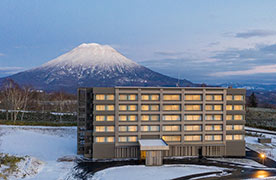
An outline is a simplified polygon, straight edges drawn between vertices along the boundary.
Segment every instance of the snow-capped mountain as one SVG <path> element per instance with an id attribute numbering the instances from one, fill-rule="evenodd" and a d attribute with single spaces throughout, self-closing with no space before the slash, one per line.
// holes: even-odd
<path id="1" fill-rule="evenodd" d="M 50 91 L 55 90 L 62 90 L 70 92 L 76 92 L 77 87 L 108 86 L 177 86 L 178 83 L 181 86 L 193 86 L 193 83 L 186 80 L 178 80 L 153 71 L 127 58 L 108 45 L 101 45 L 94 43 L 83 44 L 64 54 L 46 63 L 39 67 L 22 72 L 16 74 L 8 77 L 20 84 L 31 85 L 36 88 Z"/>

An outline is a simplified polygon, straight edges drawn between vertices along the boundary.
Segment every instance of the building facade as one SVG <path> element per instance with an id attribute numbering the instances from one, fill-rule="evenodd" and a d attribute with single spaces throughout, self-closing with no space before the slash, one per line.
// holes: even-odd
<path id="1" fill-rule="evenodd" d="M 239 89 L 215 87 L 120 87 L 108 88 L 97 87 L 93 88 L 79 88 L 78 93 L 78 154 L 81 154 L 88 158 L 102 159 L 117 158 L 141 158 L 145 152 L 142 151 L 138 141 L 145 139 L 161 139 L 169 146 L 168 150 L 162 152 L 162 156 L 195 156 L 218 157 L 224 156 L 235 157 L 240 157 L 245 156 L 244 126 L 245 124 L 245 89 Z"/>

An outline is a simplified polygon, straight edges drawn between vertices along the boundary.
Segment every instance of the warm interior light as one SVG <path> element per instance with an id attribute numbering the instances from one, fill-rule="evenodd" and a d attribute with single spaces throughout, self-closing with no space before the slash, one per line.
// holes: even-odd
<path id="1" fill-rule="evenodd" d="M 260 154 L 261 158 L 265 159 L 263 158 L 265 158 L 265 154 Z"/>

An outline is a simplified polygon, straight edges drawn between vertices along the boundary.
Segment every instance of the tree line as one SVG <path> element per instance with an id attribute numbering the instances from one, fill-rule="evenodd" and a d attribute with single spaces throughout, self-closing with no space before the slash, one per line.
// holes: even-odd
<path id="1" fill-rule="evenodd" d="M 0 109 L 5 115 L 5 119 L 15 122 L 18 120 L 23 120 L 25 113 L 37 112 L 44 113 L 50 113 L 57 112 L 60 122 L 62 119 L 63 113 L 75 113 L 77 108 L 76 109 L 77 103 L 76 96 L 71 94 L 65 93 L 64 91 L 52 92 L 47 92 L 40 90 L 36 90 L 29 86 L 21 86 L 11 79 L 6 79 L 2 84 L 0 88 Z"/>

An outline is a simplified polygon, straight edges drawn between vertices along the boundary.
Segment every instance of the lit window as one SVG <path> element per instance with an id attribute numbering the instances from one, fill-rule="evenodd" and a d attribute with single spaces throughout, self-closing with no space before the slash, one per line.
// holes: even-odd
<path id="1" fill-rule="evenodd" d="M 127 101 L 125 100 L 133 101 L 137 100 L 137 95 L 135 94 L 120 94 L 119 96 L 119 100 L 120 100 Z"/>
<path id="2" fill-rule="evenodd" d="M 154 131 L 159 131 L 160 129 L 160 127 L 158 126 L 141 126 L 141 131 L 145 132 Z"/>
<path id="3" fill-rule="evenodd" d="M 184 128 L 185 131 L 201 131 L 201 125 L 185 125 Z"/>
<path id="4" fill-rule="evenodd" d="M 205 140 L 208 141 L 221 141 L 222 139 L 222 135 L 205 135 Z"/>
<path id="5" fill-rule="evenodd" d="M 137 105 L 128 105 L 128 110 L 131 111 L 136 111 L 137 109 Z"/>
<path id="6" fill-rule="evenodd" d="M 218 121 L 222 120 L 222 117 L 224 116 L 220 115 L 206 115 L 205 118 L 205 120 L 214 120 Z"/>
<path id="7" fill-rule="evenodd" d="M 180 115 L 163 115 L 163 120 L 166 121 L 180 121 L 181 117 L 180 119 Z"/>
<path id="8" fill-rule="evenodd" d="M 142 100 L 147 101 L 158 101 L 159 99 L 159 95 L 158 95 L 152 94 L 154 95 L 142 95 L 141 98 L 142 96 Z"/>
<path id="9" fill-rule="evenodd" d="M 137 119 L 137 115 L 120 115 L 119 117 L 119 121 L 136 121 Z"/>
<path id="10" fill-rule="evenodd" d="M 106 116 L 102 115 L 97 115 L 96 117 L 96 121 L 114 121 L 114 116 L 112 115 L 104 115 Z"/>
<path id="11" fill-rule="evenodd" d="M 162 139 L 167 142 L 180 142 L 181 140 L 181 136 L 162 136 Z"/>
<path id="12" fill-rule="evenodd" d="M 184 137 L 184 141 L 201 141 L 202 137 L 201 135 L 185 135 Z"/>
<path id="13" fill-rule="evenodd" d="M 164 95 L 163 98 L 163 100 L 168 101 L 179 101 L 180 99 L 180 95 Z"/>
<path id="14" fill-rule="evenodd" d="M 167 126 L 163 126 L 163 131 L 180 131 L 180 125 L 165 125 Z"/>
<path id="15" fill-rule="evenodd" d="M 202 115 L 185 115 L 185 120 L 194 120 L 198 121 L 202 120 Z"/>
<path id="16" fill-rule="evenodd" d="M 234 105 L 234 110 L 243 110 L 243 105 Z"/>
<path id="17" fill-rule="evenodd" d="M 185 110 L 188 111 L 197 111 L 202 110 L 202 106 L 200 105 L 185 105 Z"/>
<path id="18" fill-rule="evenodd" d="M 109 111 L 113 111 L 114 109 L 114 105 L 106 105 L 106 110 Z"/>
<path id="19" fill-rule="evenodd" d="M 234 135 L 234 140 L 243 140 L 243 135 Z"/>
<path id="20" fill-rule="evenodd" d="M 232 101 L 233 99 L 232 95 L 227 95 L 226 98 L 227 101 Z"/>
<path id="21" fill-rule="evenodd" d="M 159 111 L 159 105 L 142 105 L 141 108 L 142 111 Z"/>
<path id="22" fill-rule="evenodd" d="M 160 116 L 158 115 L 142 115 L 141 118 L 142 121 L 159 121 L 160 120 Z"/>
<path id="23" fill-rule="evenodd" d="M 205 128 L 206 131 L 221 131 L 222 129 L 222 125 L 206 125 Z"/>
<path id="24" fill-rule="evenodd" d="M 243 115 L 234 115 L 234 120 L 243 120 Z"/>
<path id="25" fill-rule="evenodd" d="M 114 105 L 96 105 L 96 111 L 113 111 L 114 109 Z"/>
<path id="26" fill-rule="evenodd" d="M 119 131 L 122 132 L 137 132 L 137 126 L 119 126 Z"/>
<path id="27" fill-rule="evenodd" d="M 95 129 L 96 132 L 114 132 L 114 126 L 96 126 Z"/>
<path id="28" fill-rule="evenodd" d="M 119 110 L 122 111 L 136 111 L 137 109 L 137 105 L 119 105 Z"/>
<path id="29" fill-rule="evenodd" d="M 235 95 L 234 98 L 235 101 L 242 101 L 243 100 L 243 96 L 241 95 Z"/>
<path id="30" fill-rule="evenodd" d="M 232 140 L 233 138 L 233 136 L 231 135 L 226 135 L 226 140 Z"/>
<path id="31" fill-rule="evenodd" d="M 114 137 L 96 137 L 95 140 L 97 143 L 106 142 L 114 142 Z"/>
<path id="32" fill-rule="evenodd" d="M 96 100 L 114 100 L 114 95 L 112 94 L 97 94 L 96 96 Z"/>
<path id="33" fill-rule="evenodd" d="M 105 105 L 96 105 L 96 110 L 99 111 L 104 111 L 105 109 Z"/>
<path id="34" fill-rule="evenodd" d="M 185 95 L 185 100 L 188 101 L 201 101 L 202 100 L 202 96 L 200 95 Z"/>
<path id="35" fill-rule="evenodd" d="M 223 97 L 222 99 L 222 95 L 206 95 L 206 101 L 222 101 Z"/>
<path id="36" fill-rule="evenodd" d="M 205 110 L 210 111 L 221 111 L 222 109 L 222 105 L 206 105 L 205 108 Z"/>
<path id="37" fill-rule="evenodd" d="M 119 142 L 137 142 L 137 136 L 121 136 L 123 137 L 119 137 Z"/>
<path id="38" fill-rule="evenodd" d="M 227 115 L 226 118 L 226 120 L 233 120 L 233 116 L 231 115 Z"/>
<path id="39" fill-rule="evenodd" d="M 226 140 L 230 141 L 231 140 L 243 140 L 244 139 L 244 135 L 226 135 Z"/>
<path id="40" fill-rule="evenodd" d="M 164 105 L 163 108 L 164 111 L 179 111 L 180 109 L 180 105 Z"/>
<path id="41" fill-rule="evenodd" d="M 226 110 L 233 110 L 233 106 L 231 105 L 227 105 L 226 108 Z"/>

